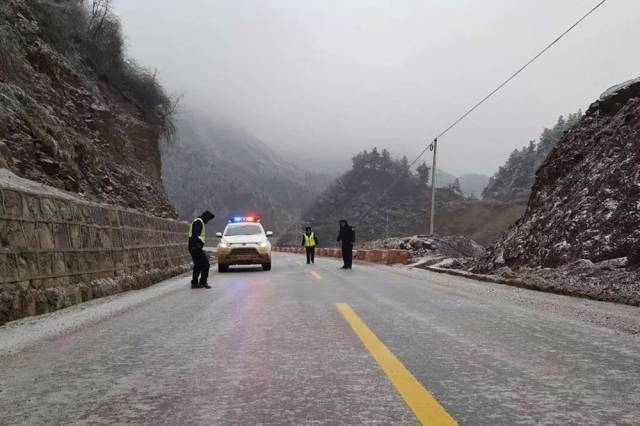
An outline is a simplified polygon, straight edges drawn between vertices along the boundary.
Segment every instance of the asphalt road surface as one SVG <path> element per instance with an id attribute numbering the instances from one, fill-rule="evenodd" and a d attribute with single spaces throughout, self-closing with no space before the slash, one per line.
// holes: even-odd
<path id="1" fill-rule="evenodd" d="M 226 424 L 239 425 L 262 424 L 450 424 L 453 420 L 466 425 L 566 424 L 640 424 L 640 309 L 546 294 L 402 268 L 356 264 L 352 271 L 340 271 L 338 261 L 319 257 L 317 265 L 307 266 L 300 255 L 277 253 L 270 273 L 253 268 L 212 276 L 212 290 L 189 290 L 189 277 L 172 279 L 147 289 L 94 301 L 41 317 L 16 322 L 0 328 L 0 424 L 150 424 L 157 425 Z"/>

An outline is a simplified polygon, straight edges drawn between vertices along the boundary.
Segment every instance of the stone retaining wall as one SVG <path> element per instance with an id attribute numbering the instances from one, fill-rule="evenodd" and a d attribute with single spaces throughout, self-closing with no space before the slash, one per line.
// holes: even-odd
<path id="1" fill-rule="evenodd" d="M 43 186 L 39 192 L 13 185 L 6 186 L 0 179 L 0 324 L 23 317 L 49 312 L 95 298 L 149 285 L 157 281 L 183 272 L 190 261 L 186 246 L 187 223 L 145 215 L 136 211 L 88 202 Z"/>
<path id="2" fill-rule="evenodd" d="M 375 249 L 369 250 L 358 249 L 353 251 L 354 259 L 375 263 L 389 264 L 399 264 L 408 263 L 411 257 L 409 251 L 405 250 L 388 249 L 380 250 Z M 341 258 L 341 249 L 337 248 L 316 248 L 316 255 Z M 305 249 L 301 247 L 275 247 L 273 251 L 277 251 L 291 253 L 297 253 L 301 254 L 305 253 Z"/>

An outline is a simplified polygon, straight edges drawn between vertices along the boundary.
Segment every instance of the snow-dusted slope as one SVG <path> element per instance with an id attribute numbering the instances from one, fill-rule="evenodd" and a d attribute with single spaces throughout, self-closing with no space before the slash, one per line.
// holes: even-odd
<path id="1" fill-rule="evenodd" d="M 494 248 L 490 258 L 485 259 L 485 268 L 491 268 L 505 263 L 509 266 L 559 266 L 582 258 L 597 262 L 615 258 L 628 257 L 631 265 L 640 262 L 640 79 L 635 79 L 609 89 L 591 106 L 580 123 L 565 135 L 538 171 L 535 184 L 524 216 L 517 222 Z"/>

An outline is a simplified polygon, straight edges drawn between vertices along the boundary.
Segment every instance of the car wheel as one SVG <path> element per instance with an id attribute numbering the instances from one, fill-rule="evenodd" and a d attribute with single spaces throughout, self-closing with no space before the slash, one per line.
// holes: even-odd
<path id="1" fill-rule="evenodd" d="M 218 264 L 218 270 L 220 273 L 227 272 L 229 270 L 229 266 L 227 265 Z"/>
<path id="2" fill-rule="evenodd" d="M 270 271 L 271 269 L 271 263 L 269 262 L 270 263 L 266 263 L 262 264 L 262 267 L 264 271 Z"/>

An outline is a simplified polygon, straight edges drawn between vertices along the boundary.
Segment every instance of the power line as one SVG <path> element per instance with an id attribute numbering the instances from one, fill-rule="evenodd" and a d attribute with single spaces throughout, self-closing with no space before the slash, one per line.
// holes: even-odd
<path id="1" fill-rule="evenodd" d="M 455 127 L 474 111 L 505 86 L 519 74 L 556 44 L 565 36 L 589 16 L 609 0 L 601 0 L 584 15 L 540 51 L 527 62 L 478 102 L 470 108 L 450 125 L 435 137 L 433 142 L 422 150 L 414 160 L 410 163 L 409 167 L 413 166 L 428 150 L 434 151 L 434 164 L 435 162 L 435 151 L 438 139 L 443 136 Z M 399 177 L 391 183 L 378 199 L 377 198 L 374 204 L 378 204 L 403 177 Z M 432 201 L 435 193 L 435 170 L 432 170 Z M 367 216 L 370 211 L 368 208 L 359 216 L 357 220 L 361 220 Z M 432 219 L 434 212 L 434 203 L 433 201 L 431 206 L 432 212 Z M 433 218 L 431 223 L 431 233 L 433 233 Z"/>
<path id="2" fill-rule="evenodd" d="M 606 2 L 608 0 L 602 0 L 597 4 L 578 20 L 532 58 L 486 96 L 468 110 L 448 127 L 435 137 L 438 139 L 447 133 L 463 120 L 476 109 L 512 80 L 532 63 L 536 60 L 557 43 L 567 34 L 577 26 L 585 19 Z"/>

